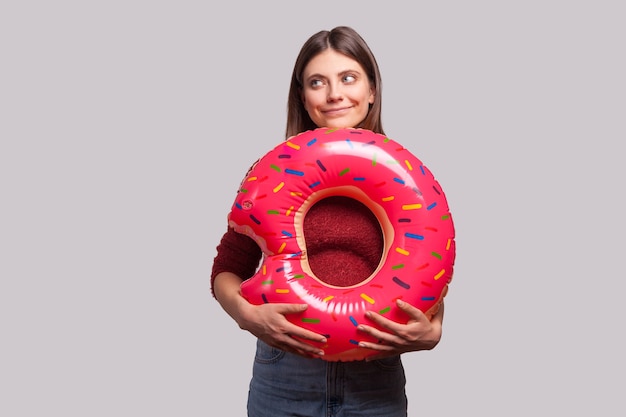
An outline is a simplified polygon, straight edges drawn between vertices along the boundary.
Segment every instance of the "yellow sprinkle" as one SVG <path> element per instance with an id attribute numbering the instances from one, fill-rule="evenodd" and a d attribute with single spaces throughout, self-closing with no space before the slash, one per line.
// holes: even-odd
<path id="1" fill-rule="evenodd" d="M 405 210 L 411 210 L 420 209 L 422 206 L 422 204 L 416 203 L 417 204 L 412 204 L 402 205 L 402 209 Z"/>
<path id="2" fill-rule="evenodd" d="M 413 170 L 412 166 L 408 160 L 405 160 L 405 163 L 409 171 L 412 171 Z"/>
<path id="3" fill-rule="evenodd" d="M 333 299 L 335 297 L 331 295 L 323 299 L 324 302 L 327 302 Z"/>
<path id="4" fill-rule="evenodd" d="M 282 294 L 286 294 L 290 292 L 289 289 L 276 289 L 276 293 Z"/>
<path id="5" fill-rule="evenodd" d="M 367 295 L 363 293 L 360 294 L 360 295 L 363 299 L 371 304 L 374 304 L 375 302 L 372 298 Z"/>
<path id="6" fill-rule="evenodd" d="M 266 275 L 267 273 L 267 266 L 264 264 L 263 263 L 262 270 L 262 275 Z"/>
<path id="7" fill-rule="evenodd" d="M 302 196 L 302 192 L 297 192 L 293 191 L 289 194 L 292 196 L 297 196 L 301 197 Z"/>
<path id="8" fill-rule="evenodd" d="M 249 177 L 247 180 L 248 182 L 255 181 L 259 178 L 256 176 L 251 176 L 253 177 Z"/>
<path id="9" fill-rule="evenodd" d="M 396 247 L 396 252 L 397 252 L 403 255 L 408 256 L 410 253 L 406 250 L 398 247 L 397 249 Z"/>
<path id="10" fill-rule="evenodd" d="M 296 144 L 292 143 L 288 141 L 286 144 L 290 147 L 294 149 L 299 150 L 300 148 L 300 146 Z"/>
<path id="11" fill-rule="evenodd" d="M 445 272 L 445 269 L 442 269 L 439 273 L 435 275 L 434 279 L 437 280 L 442 277 Z"/>
<path id="12" fill-rule="evenodd" d="M 446 246 L 446 250 L 449 250 L 451 246 L 451 243 L 452 239 L 448 239 Z"/>
<path id="13" fill-rule="evenodd" d="M 387 197 L 383 197 L 382 200 L 385 201 L 385 202 L 394 200 L 395 197 L 394 196 L 391 196 Z"/>
<path id="14" fill-rule="evenodd" d="M 273 190 L 274 193 L 278 192 L 284 185 L 284 182 L 282 182 L 276 186 Z"/>
<path id="15" fill-rule="evenodd" d="M 285 215 L 286 213 L 286 216 L 289 216 L 294 208 L 294 206 L 290 206 L 290 208 L 286 211 Z"/>
<path id="16" fill-rule="evenodd" d="M 284 249 L 286 245 L 286 242 L 283 242 L 279 248 L 278 251 L 279 254 L 282 253 L 282 252 Z"/>

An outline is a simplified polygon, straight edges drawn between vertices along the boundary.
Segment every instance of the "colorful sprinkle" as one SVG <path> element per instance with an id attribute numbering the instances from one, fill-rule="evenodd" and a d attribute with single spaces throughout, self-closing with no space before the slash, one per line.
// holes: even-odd
<path id="1" fill-rule="evenodd" d="M 445 272 L 445 271 L 443 268 L 440 272 L 435 275 L 434 279 L 437 280 L 443 276 Z"/>
<path id="2" fill-rule="evenodd" d="M 285 173 L 288 174 L 299 176 L 304 176 L 304 172 L 292 169 L 285 169 Z"/>
<path id="3" fill-rule="evenodd" d="M 259 225 L 261 224 L 260 220 L 258 220 L 253 214 L 249 214 L 251 215 L 249 216 L 251 220 L 255 223 Z"/>
<path id="4" fill-rule="evenodd" d="M 413 204 L 406 204 L 402 205 L 402 210 L 408 211 L 409 210 L 416 210 L 421 208 L 422 206 L 423 205 L 419 203 L 415 203 Z"/>
<path id="5" fill-rule="evenodd" d="M 408 170 L 411 171 L 413 170 L 413 168 L 410 162 L 411 161 L 405 160 L 405 164 L 406 164 Z"/>
<path id="6" fill-rule="evenodd" d="M 342 176 L 349 172 L 350 169 L 348 168 L 347 168 L 343 169 L 343 170 L 339 172 L 339 176 Z"/>
<path id="7" fill-rule="evenodd" d="M 288 142 L 287 140 L 286 145 L 296 150 L 300 150 L 300 146 L 289 141 Z"/>
<path id="8" fill-rule="evenodd" d="M 323 299 L 324 302 L 327 302 L 333 299 L 335 297 L 331 295 L 328 296 Z"/>
<path id="9" fill-rule="evenodd" d="M 394 250 L 399 253 L 403 255 L 407 256 L 411 253 L 410 252 L 402 248 L 398 247 Z"/>
<path id="10" fill-rule="evenodd" d="M 424 240 L 424 236 L 416 234 L 410 233 L 406 232 L 408 233 L 405 233 L 405 237 L 420 240 Z"/>
<path id="11" fill-rule="evenodd" d="M 435 202 L 427 206 L 427 210 L 430 210 L 434 208 L 435 206 L 436 208 L 437 203 Z"/>
<path id="12" fill-rule="evenodd" d="M 399 178 L 395 177 L 394 176 L 393 181 L 394 181 L 402 185 L 406 184 L 405 183 L 405 181 Z"/>
<path id="13" fill-rule="evenodd" d="M 405 289 L 410 289 L 410 285 L 407 283 L 398 278 L 399 277 L 394 276 L 392 280 L 393 280 L 393 282 Z"/>
<path id="14" fill-rule="evenodd" d="M 367 295 L 368 294 L 361 293 L 360 296 L 366 301 L 371 304 L 374 304 L 375 302 L 376 301 Z"/>
<path id="15" fill-rule="evenodd" d="M 307 142 L 306 146 L 311 146 L 317 142 L 317 138 L 313 138 L 313 139 L 308 142 Z"/>
<path id="16" fill-rule="evenodd" d="M 323 172 L 326 172 L 327 169 L 326 168 L 320 160 L 319 159 L 317 160 L 316 161 L 317 164 Z"/>
<path id="17" fill-rule="evenodd" d="M 302 322 L 307 323 L 313 324 L 317 324 L 320 323 L 320 319 L 314 318 L 302 318 Z"/>
<path id="18" fill-rule="evenodd" d="M 270 164 L 270 168 L 273 170 L 277 172 L 281 172 L 280 166 L 279 168 L 278 166 L 274 164 Z"/>
<path id="19" fill-rule="evenodd" d="M 286 183 L 282 182 L 277 185 L 277 186 L 273 188 L 273 192 L 276 193 L 282 189 Z"/>
<path id="20" fill-rule="evenodd" d="M 291 291 L 288 289 L 276 289 L 275 292 L 279 294 L 287 294 Z"/>
<path id="21" fill-rule="evenodd" d="M 385 202 L 392 201 L 395 199 L 395 196 L 390 196 L 386 197 L 383 197 L 382 200 L 383 201 Z"/>
<path id="22" fill-rule="evenodd" d="M 274 281 L 272 280 L 266 280 L 261 282 L 261 285 L 273 285 Z"/>
<path id="23" fill-rule="evenodd" d="M 351 321 L 354 326 L 358 326 L 358 322 L 356 320 L 353 316 L 349 316 L 350 321 Z"/>
<path id="24" fill-rule="evenodd" d="M 283 251 L 286 246 L 286 242 L 283 242 L 280 246 L 278 250 L 278 252 L 279 254 L 283 252 Z"/>

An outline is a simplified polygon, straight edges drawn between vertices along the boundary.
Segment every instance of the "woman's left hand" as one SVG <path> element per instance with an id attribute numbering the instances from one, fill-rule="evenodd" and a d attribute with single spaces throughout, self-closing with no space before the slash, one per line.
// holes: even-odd
<path id="1" fill-rule="evenodd" d="M 397 306 L 406 313 L 410 318 L 406 324 L 398 323 L 388 319 L 377 313 L 370 311 L 365 314 L 368 318 L 389 332 L 382 331 L 364 324 L 360 324 L 358 329 L 378 340 L 378 343 L 367 342 L 363 341 L 359 343 L 360 347 L 376 350 L 381 352 L 366 359 L 373 360 L 397 355 L 407 352 L 433 349 L 439 342 L 442 336 L 443 302 L 435 315 L 429 320 L 423 312 L 406 302 L 398 299 Z"/>

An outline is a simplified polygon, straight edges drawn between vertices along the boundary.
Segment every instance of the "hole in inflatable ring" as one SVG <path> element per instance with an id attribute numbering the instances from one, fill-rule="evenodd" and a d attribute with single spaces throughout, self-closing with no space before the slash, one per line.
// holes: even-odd
<path id="1" fill-rule="evenodd" d="M 371 276 L 380 264 L 384 248 L 384 241 L 382 229 L 376 216 L 366 205 L 355 199 L 344 196 L 330 196 L 319 200 L 310 207 L 303 221 L 303 231 L 309 267 L 311 271 L 318 280 L 335 287 L 349 287 L 359 284 Z"/>

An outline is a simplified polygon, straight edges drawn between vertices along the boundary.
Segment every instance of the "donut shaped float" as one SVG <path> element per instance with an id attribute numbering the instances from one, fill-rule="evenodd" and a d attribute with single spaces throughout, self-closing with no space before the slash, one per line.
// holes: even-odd
<path id="1" fill-rule="evenodd" d="M 379 327 L 364 316 L 368 310 L 375 311 L 396 322 L 406 323 L 409 318 L 394 302 L 401 299 L 420 309 L 430 318 L 436 313 L 447 292 L 453 273 L 455 254 L 455 231 L 445 194 L 431 173 L 415 155 L 392 139 L 365 129 L 335 129 L 317 128 L 292 137 L 272 149 L 255 163 L 242 182 L 228 217 L 230 227 L 255 239 L 263 251 L 263 260 L 256 274 L 241 284 L 242 295 L 252 304 L 273 303 L 305 303 L 309 306 L 303 313 L 286 315 L 288 321 L 328 337 L 325 345 L 307 341 L 324 349 L 323 359 L 329 361 L 346 361 L 361 360 L 378 352 L 358 347 L 358 341 L 374 341 L 356 328 L 360 322 Z M 384 246 L 378 267 L 369 277 L 351 287 L 338 287 L 327 284 L 316 277 L 309 266 L 302 221 L 313 204 L 328 196 L 344 196 L 354 198 L 368 207 L 379 221 L 383 234 Z"/>

